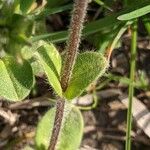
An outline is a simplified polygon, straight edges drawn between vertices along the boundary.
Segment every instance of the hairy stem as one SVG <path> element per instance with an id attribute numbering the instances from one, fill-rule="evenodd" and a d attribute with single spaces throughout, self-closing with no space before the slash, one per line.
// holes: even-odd
<path id="1" fill-rule="evenodd" d="M 126 141 L 126 145 L 125 149 L 127 150 L 131 150 L 131 137 L 132 121 L 132 104 L 134 92 L 134 81 L 135 75 L 136 61 L 137 45 L 137 22 L 135 21 L 132 27 L 132 31 L 131 46 L 131 54 L 130 69 L 130 77 L 129 92 L 128 96 L 129 100 L 128 105 L 127 122 L 127 126 Z"/>
<path id="2" fill-rule="evenodd" d="M 83 26 L 84 19 L 86 15 L 86 12 L 88 4 L 88 0 L 75 0 L 74 8 L 71 21 L 70 27 L 70 31 L 69 38 L 67 44 L 66 51 L 67 49 L 66 56 L 66 57 L 63 70 L 62 71 L 61 83 L 63 91 L 65 91 L 67 88 L 72 72 L 72 71 L 75 61 L 77 54 L 77 53 L 79 46 L 80 41 L 81 33 Z"/>
<path id="3" fill-rule="evenodd" d="M 66 102 L 62 99 L 58 99 L 56 105 L 56 111 L 54 125 L 51 138 L 50 143 L 48 150 L 55 150 L 55 149 L 57 142 L 59 134 L 61 128 L 62 118 L 63 120 L 63 115 L 65 103 Z"/>
<path id="4" fill-rule="evenodd" d="M 67 50 L 65 62 L 64 67 L 62 71 L 61 81 L 61 85 L 64 93 L 66 90 L 71 76 L 75 61 L 77 53 L 79 46 L 80 41 L 81 33 L 83 26 L 84 19 L 86 15 L 86 12 L 88 4 L 88 0 L 75 0 L 74 8 L 71 21 L 70 27 L 70 31 L 69 38 L 67 44 L 66 50 Z M 58 99 L 57 102 L 56 107 L 56 111 L 54 125 L 51 138 L 49 148 L 47 149 L 51 150 L 55 150 L 59 134 L 61 127 L 64 111 L 65 101 L 62 99 Z"/>

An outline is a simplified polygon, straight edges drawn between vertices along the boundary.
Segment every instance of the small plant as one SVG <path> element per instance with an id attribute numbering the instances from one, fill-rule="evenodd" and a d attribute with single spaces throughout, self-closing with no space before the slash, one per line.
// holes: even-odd
<path id="1" fill-rule="evenodd" d="M 106 69 L 108 65 L 107 61 L 104 56 L 98 53 L 94 52 L 87 52 L 77 55 L 83 23 L 86 14 L 86 10 L 88 5 L 88 0 L 76 0 L 74 6 L 70 28 L 70 32 L 69 37 L 67 44 L 65 61 L 63 67 L 61 64 L 61 58 L 54 47 L 44 44 L 44 46 L 38 48 L 38 55 L 41 61 L 50 83 L 53 87 L 57 95 L 57 99 L 56 106 L 48 111 L 43 118 L 39 123 L 37 130 L 36 137 L 36 143 L 37 149 L 42 150 L 40 149 L 48 150 L 61 149 L 76 150 L 79 146 L 82 138 L 83 130 L 83 120 L 80 112 L 77 107 L 72 105 L 71 102 L 75 97 L 80 96 L 86 87 L 93 81 L 97 79 L 102 76 Z M 49 58 L 44 55 L 45 51 L 49 51 L 53 47 L 53 51 L 49 56 Z M 49 79 L 53 76 L 53 80 Z M 54 66 L 53 68 L 50 66 Z"/>
<path id="2" fill-rule="evenodd" d="M 82 138 L 84 125 L 82 116 L 79 108 L 72 104 L 72 100 L 80 96 L 91 83 L 101 77 L 107 69 L 109 65 L 109 61 L 112 51 L 120 38 L 130 25 L 132 33 L 131 50 L 131 63 L 129 91 L 128 127 L 127 132 L 126 150 L 130 150 L 131 144 L 130 138 L 132 114 L 132 100 L 134 92 L 134 87 L 133 83 L 134 81 L 135 61 L 136 51 L 137 29 L 137 18 L 142 17 L 142 20 L 149 34 L 150 32 L 150 28 L 149 19 L 147 15 L 150 11 L 150 6 L 148 0 L 143 1 L 140 6 L 132 4 L 129 8 L 121 12 L 99 21 L 92 22 L 85 26 L 83 31 L 83 24 L 85 19 L 89 0 L 75 0 L 72 15 L 69 31 L 69 37 L 66 31 L 54 35 L 48 34 L 44 34 L 37 26 L 49 10 L 48 8 L 45 8 L 46 2 L 52 6 L 58 3 L 64 3 L 61 1 L 44 1 L 44 0 L 39 3 L 35 0 L 5 0 L 0 0 L 0 46 L 1 50 L 0 69 L 0 96 L 12 102 L 20 101 L 29 95 L 35 83 L 35 78 L 41 70 L 46 75 L 48 82 L 53 89 L 54 90 L 56 103 L 54 107 L 49 110 L 39 122 L 36 133 L 35 140 L 35 150 L 76 150 L 79 148 Z M 79 46 L 81 39 L 82 29 L 84 37 L 97 32 L 100 32 L 100 36 L 106 35 L 102 39 L 106 42 L 98 49 L 103 49 L 103 53 L 87 51 L 88 52 L 79 53 Z M 67 38 L 67 44 L 63 58 L 52 43 L 46 41 L 45 39 L 53 36 L 53 41 L 61 41 Z M 107 9 L 111 9 L 99 0 L 95 0 L 96 3 L 101 4 Z M 109 34 L 101 31 L 107 29 L 112 30 L 112 25 L 114 30 Z M 71 5 L 62 8 L 67 10 Z M 109 38 L 110 34 L 113 38 Z"/>
<path id="3" fill-rule="evenodd" d="M 31 46 L 37 50 L 32 52 L 34 57 L 42 67 L 48 79 L 49 83 L 54 89 L 56 96 L 56 106 L 48 111 L 39 123 L 37 130 L 35 139 L 36 149 L 38 150 L 71 149 L 76 150 L 79 146 L 82 138 L 83 130 L 83 119 L 80 110 L 70 102 L 75 98 L 81 95 L 90 83 L 102 76 L 108 66 L 106 58 L 99 53 L 95 52 L 85 52 L 78 55 L 78 51 L 82 28 L 88 5 L 88 0 L 76 0 L 74 6 L 70 28 L 70 32 L 67 44 L 64 65 L 62 65 L 62 58 L 54 46 L 54 45 L 47 42 L 41 41 L 33 45 L 32 45 L 28 37 L 32 36 L 34 22 L 34 17 L 36 16 L 37 10 L 33 11 L 32 9 L 34 1 L 26 1 L 25 3 L 17 0 L 13 2 L 9 1 L 3 2 L 2 9 L 2 13 L 1 26 L 5 28 L 6 41 L 3 42 L 1 46 L 6 54 L 5 54 L 0 63 L 1 67 L 1 85 L 7 85 L 5 86 L 0 86 L 0 95 L 7 100 L 16 101 L 24 99 L 28 95 L 32 88 L 34 83 L 34 72 L 31 70 L 35 68 L 29 64 L 29 59 L 26 54 Z"/>

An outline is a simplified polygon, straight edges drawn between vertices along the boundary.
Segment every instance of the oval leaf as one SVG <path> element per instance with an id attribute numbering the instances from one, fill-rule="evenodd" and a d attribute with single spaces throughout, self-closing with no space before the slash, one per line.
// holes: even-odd
<path id="1" fill-rule="evenodd" d="M 146 5 L 148 6 L 145 6 L 141 8 L 135 10 L 131 12 L 121 15 L 118 17 L 116 18 L 119 20 L 129 20 L 137 18 L 147 14 L 150 13 L 150 5 Z"/>
<path id="2" fill-rule="evenodd" d="M 108 63 L 105 58 L 105 57 L 100 54 L 101 53 L 91 52 L 84 52 L 86 53 L 79 54 L 76 61 L 72 74 L 72 78 L 71 79 L 68 87 L 65 93 L 64 94 L 67 99 L 72 99 L 80 95 L 85 89 L 88 85 L 99 77 L 102 76 L 106 69 L 108 65 Z"/>
<path id="3" fill-rule="evenodd" d="M 12 57 L 5 57 L 0 60 L 0 96 L 6 99 L 14 101 L 18 101 L 24 99 L 29 93 L 33 85 L 33 76 L 32 69 L 30 65 L 27 61 L 24 60 L 23 62 L 19 63 L 17 63 L 15 59 Z"/>
<path id="4" fill-rule="evenodd" d="M 65 112 L 63 117 L 62 124 L 58 139 L 56 146 L 56 150 L 77 150 L 80 145 L 83 133 L 83 119 L 81 114 L 79 110 L 71 104 L 67 103 L 66 102 L 64 112 Z M 48 111 L 39 123 L 38 125 L 35 139 L 37 150 L 47 150 L 50 142 L 50 139 L 52 132 L 55 116 L 56 108 L 53 108 Z"/>
<path id="5" fill-rule="evenodd" d="M 59 80 L 60 80 L 61 64 L 61 58 L 58 52 L 55 47 L 51 44 L 47 44 L 45 41 L 45 44 L 37 49 L 37 53 L 36 53 L 42 65 L 49 82 L 54 89 L 56 93 L 60 96 L 62 96 L 62 90 Z"/>

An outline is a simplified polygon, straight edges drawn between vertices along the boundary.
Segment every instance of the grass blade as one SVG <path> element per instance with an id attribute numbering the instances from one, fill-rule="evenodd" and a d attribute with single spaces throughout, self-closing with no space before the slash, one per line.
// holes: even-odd
<path id="1" fill-rule="evenodd" d="M 133 11 L 122 15 L 117 18 L 119 20 L 124 20 L 124 21 L 133 19 L 138 18 L 149 13 L 150 13 L 150 5 L 148 5 L 143 7 L 142 7 Z"/>

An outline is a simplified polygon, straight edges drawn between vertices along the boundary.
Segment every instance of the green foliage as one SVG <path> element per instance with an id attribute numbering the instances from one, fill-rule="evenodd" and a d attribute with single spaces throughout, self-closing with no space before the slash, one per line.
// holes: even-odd
<path id="1" fill-rule="evenodd" d="M 3 16 L 4 14 L 7 19 L 11 19 L 10 18 L 14 13 L 18 13 L 19 12 L 19 8 L 18 8 L 20 1 L 21 0 L 11 0 L 13 1 L 9 0 L 11 1 L 5 0 L 3 3 L 2 8 L 2 10 Z"/>
<path id="2" fill-rule="evenodd" d="M 54 89 L 56 93 L 60 96 L 62 96 L 62 91 L 61 86 L 59 81 L 60 79 L 61 63 L 61 58 L 58 52 L 52 44 L 48 44 L 45 42 L 43 46 L 39 47 L 37 50 L 37 54 L 43 67 L 46 74 L 48 78 L 48 80 L 50 84 Z"/>
<path id="3" fill-rule="evenodd" d="M 81 114 L 79 110 L 71 104 L 66 102 L 65 101 L 64 115 L 62 119 L 61 131 L 60 131 L 56 146 L 56 149 L 59 150 L 66 150 L 64 149 L 71 150 L 77 150 L 80 144 L 83 132 L 83 119 Z M 37 150 L 47 150 L 51 136 L 52 133 L 55 116 L 56 108 L 53 108 L 49 110 L 41 120 L 38 125 L 35 139 L 36 143 L 36 146 Z"/>
<path id="4" fill-rule="evenodd" d="M 121 20 L 129 20 L 133 19 L 138 18 L 149 13 L 150 13 L 150 5 L 149 5 L 142 7 L 130 12 L 119 16 L 118 19 Z"/>
<path id="5" fill-rule="evenodd" d="M 149 35 L 150 35 L 150 19 L 148 15 L 147 15 L 142 18 L 142 22 L 143 22 L 146 29 Z"/>
<path id="6" fill-rule="evenodd" d="M 53 8 L 51 7 L 59 6 L 71 0 L 47 0 L 48 6 L 48 7 Z"/>
<path id="7" fill-rule="evenodd" d="M 32 22 L 32 20 L 28 18 L 18 14 L 14 14 L 11 18 L 11 19 L 7 21 L 7 24 L 9 24 L 9 26 L 6 26 L 5 30 L 7 31 L 5 35 L 7 40 L 4 42 L 3 43 L 4 46 L 3 47 L 6 52 L 12 54 L 10 55 L 14 55 L 14 56 L 18 54 L 19 53 L 20 53 L 21 48 L 25 45 L 30 45 L 31 43 L 29 41 L 28 37 L 30 37 L 32 33 L 33 20 Z M 1 36 L 3 36 L 2 32 L 1 34 L 0 32 Z M 0 44 L 2 44 L 1 42 Z"/>
<path id="8" fill-rule="evenodd" d="M 33 76 L 32 69 L 28 62 L 24 60 L 20 63 L 16 62 L 16 60 L 12 57 L 7 57 L 9 56 L 2 58 L 0 61 L 0 96 L 6 99 L 13 101 L 18 101 L 24 99 L 29 93 L 33 85 Z"/>
<path id="9" fill-rule="evenodd" d="M 67 89 L 64 95 L 67 99 L 71 99 L 75 98 L 75 97 L 80 95 L 90 83 L 97 79 L 98 79 L 98 77 L 102 76 L 108 66 L 108 63 L 104 56 L 103 57 L 100 53 L 92 52 L 84 52 L 86 53 L 79 54 L 76 61 L 72 74 L 72 76 Z"/>
<path id="10" fill-rule="evenodd" d="M 41 40 L 41 41 L 36 42 L 31 45 L 33 46 L 24 46 L 21 50 L 21 54 L 24 59 L 28 60 L 28 61 L 32 67 L 32 68 L 34 75 L 39 76 L 42 74 L 43 76 L 44 72 L 42 65 L 39 60 L 39 58 L 34 54 L 36 53 L 38 48 L 44 45 L 45 42 Z"/>
<path id="11" fill-rule="evenodd" d="M 28 13 L 29 10 L 32 5 L 36 0 L 21 0 L 20 3 L 20 8 L 23 13 Z"/>
<path id="12" fill-rule="evenodd" d="M 72 9 L 72 4 L 68 4 L 66 5 L 52 8 L 50 7 L 51 8 L 48 7 L 43 10 L 37 18 L 43 18 L 44 16 L 48 16 L 53 14 L 60 13 L 64 11 Z"/>
<path id="13" fill-rule="evenodd" d="M 118 15 L 119 14 L 112 14 L 114 15 L 108 16 L 106 17 L 92 22 L 87 24 L 84 28 L 83 31 L 83 37 L 85 37 L 98 32 L 101 31 L 102 31 L 108 28 L 108 27 L 112 27 L 118 23 L 120 21 L 116 19 Z M 49 33 L 41 35 L 36 36 L 31 39 L 33 42 L 37 41 L 41 39 L 49 39 L 51 42 L 56 43 L 64 42 L 68 37 L 67 38 L 68 34 L 68 31 L 58 31 L 60 32 Z"/>
<path id="14" fill-rule="evenodd" d="M 105 17 L 91 22 L 85 25 L 84 29 L 83 30 L 83 37 L 85 38 L 90 35 L 98 33 L 103 31 L 106 30 L 108 31 L 110 27 L 110 29 L 114 28 L 114 26 L 119 25 L 121 25 L 122 21 L 119 21 L 117 18 L 117 17 L 122 15 L 133 11 L 139 8 L 140 5 L 140 7 L 144 7 L 148 5 L 149 5 L 149 0 L 139 1 L 136 0 L 131 3 L 131 5 L 130 5 L 119 12 L 115 13 L 114 13 L 111 15 L 105 16 Z M 41 35 L 37 35 L 34 37 L 32 37 L 32 41 L 37 41 L 41 39 L 49 39 L 51 42 L 56 43 L 60 43 L 66 41 L 68 37 L 68 31 L 61 31 L 57 32 L 49 33 Z"/>
<path id="15" fill-rule="evenodd" d="M 83 132 L 83 120 L 80 112 L 76 107 L 69 103 L 67 101 L 81 95 L 89 84 L 103 75 L 108 66 L 108 62 L 104 56 L 96 52 L 86 52 L 78 55 L 67 90 L 63 94 L 60 82 L 62 64 L 60 54 L 53 45 L 40 40 L 43 39 L 48 39 L 52 42 L 63 42 L 68 39 L 68 31 L 63 31 L 48 33 L 46 31 L 45 17 L 49 15 L 58 13 L 72 9 L 72 0 L 47 0 L 47 4 L 44 10 L 41 9 L 45 6 L 39 3 L 34 7 L 37 1 L 35 0 L 0 0 L 0 47 L 1 51 L 0 62 L 0 96 L 11 101 L 18 101 L 22 100 L 27 96 L 28 96 L 33 86 L 34 80 L 34 75 L 38 75 L 40 71 L 47 76 L 49 83 L 53 88 L 55 92 L 58 96 L 66 98 L 65 106 L 62 121 L 61 128 L 56 145 L 56 149 L 61 150 L 77 150 L 80 144 Z M 83 37 L 90 41 L 94 45 L 98 46 L 98 50 L 103 50 L 104 54 L 107 49 L 114 49 L 118 41 L 126 30 L 133 22 L 129 20 L 141 17 L 144 24 L 149 34 L 150 32 L 150 23 L 149 16 L 145 14 L 150 13 L 150 9 L 149 0 L 134 0 L 129 2 L 120 12 L 114 13 L 109 16 L 105 9 L 113 11 L 111 5 L 108 5 L 108 1 L 94 0 L 95 2 L 103 7 L 103 12 L 104 18 L 92 21 L 86 25 L 83 31 Z M 47 150 L 52 135 L 52 131 L 54 127 L 54 121 L 56 113 L 56 106 L 48 111 L 39 123 L 36 134 L 35 142 L 37 150 Z M 132 71 L 136 68 L 132 64 L 135 64 L 135 59 L 131 61 L 131 81 L 127 78 L 125 78 L 114 76 L 106 76 L 111 80 L 116 80 L 123 83 L 129 84 L 132 80 L 132 86 L 129 90 L 130 104 L 128 119 L 128 142 L 130 142 L 131 120 L 131 107 L 134 87 L 140 88 L 148 87 L 147 83 L 144 76 L 140 77 L 139 82 L 133 82 L 133 72 Z M 132 39 L 132 53 L 136 46 L 135 35 Z M 93 38 L 89 39 L 89 34 Z M 132 31 L 133 33 L 137 33 L 137 31 Z M 123 6 L 124 2 L 122 2 Z"/>
<path id="16" fill-rule="evenodd" d="M 33 22 L 30 18 L 23 16 L 19 14 L 14 14 L 12 17 L 12 19 L 10 23 L 11 23 L 10 29 L 11 33 L 11 37 L 12 36 L 14 35 L 15 37 L 17 33 L 17 35 L 21 34 L 24 34 L 26 36 L 30 36 L 32 32 L 31 33 L 32 29 L 31 31 Z"/>

